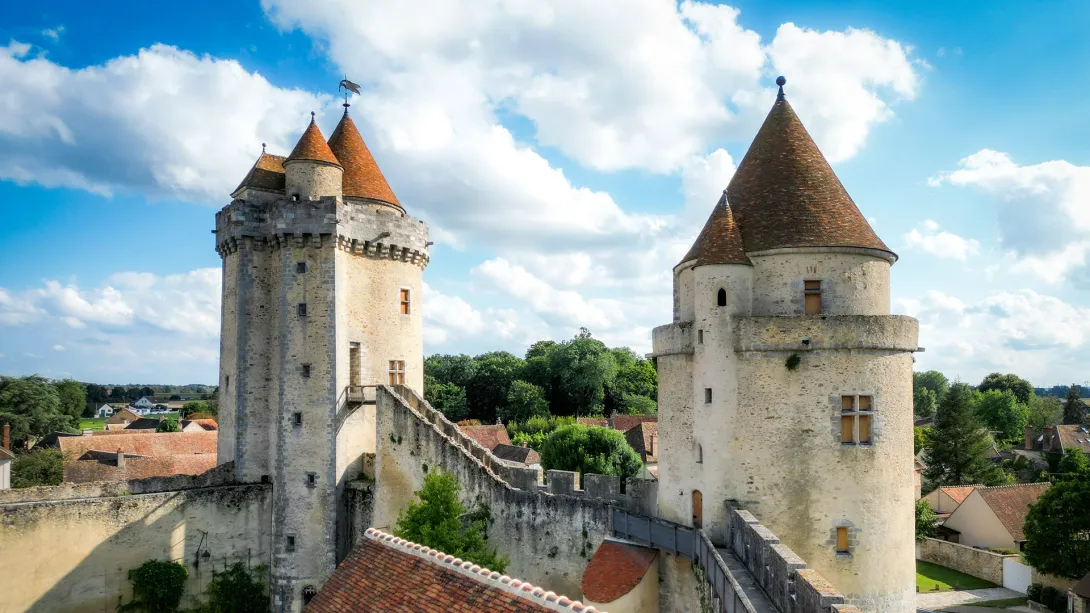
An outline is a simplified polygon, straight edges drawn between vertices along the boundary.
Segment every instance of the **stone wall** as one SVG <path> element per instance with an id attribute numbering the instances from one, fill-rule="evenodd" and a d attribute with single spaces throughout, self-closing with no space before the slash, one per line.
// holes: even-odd
<path id="1" fill-rule="evenodd" d="M 178 477 L 118 483 L 77 485 L 7 491 L 0 504 L 0 613 L 45 612 L 97 613 L 114 610 L 120 602 L 128 602 L 132 594 L 127 572 L 150 559 L 173 560 L 185 563 L 189 572 L 185 603 L 188 607 L 210 581 L 212 572 L 239 560 L 254 567 L 268 563 L 270 546 L 267 528 L 272 520 L 272 486 L 254 484 L 199 486 L 186 489 L 163 489 L 170 485 L 208 483 L 210 478 Z"/>
<path id="2" fill-rule="evenodd" d="M 867 249 L 817 247 L 819 248 L 784 249 L 761 254 L 749 253 L 753 265 L 753 287 L 752 314 L 769 316 L 784 315 L 800 315 L 804 313 L 803 280 L 820 280 L 821 290 L 822 313 L 830 315 L 855 314 L 888 315 L 890 311 L 890 265 L 889 254 Z"/>
<path id="3" fill-rule="evenodd" d="M 1003 585 L 1003 558 L 1019 559 L 1017 555 L 1004 555 L 941 540 L 929 538 L 918 541 L 918 550 L 917 559 L 936 564 L 959 571 L 963 573 L 989 581 L 998 585 Z"/>
<path id="4" fill-rule="evenodd" d="M 454 474 L 461 485 L 463 499 L 470 508 L 486 508 L 490 514 L 488 542 L 510 561 L 504 572 L 571 598 L 580 599 L 582 573 L 600 542 L 610 533 L 610 501 L 625 505 L 616 478 L 586 475 L 586 489 L 576 489 L 574 474 L 551 470 L 547 486 L 538 485 L 538 470 L 505 464 L 462 432 L 407 387 L 381 387 L 378 391 L 377 421 L 376 490 L 373 526 L 391 532 L 399 512 L 412 498 L 428 471 L 438 468 Z M 640 500 L 653 500 L 655 496 L 638 487 Z"/>

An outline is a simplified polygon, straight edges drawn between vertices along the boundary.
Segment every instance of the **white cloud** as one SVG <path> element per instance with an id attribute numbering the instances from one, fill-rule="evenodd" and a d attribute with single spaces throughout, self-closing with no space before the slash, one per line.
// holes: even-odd
<path id="1" fill-rule="evenodd" d="M 490 308 L 480 311 L 461 298 L 443 293 L 424 283 L 424 304 L 422 313 L 426 351 L 435 352 L 450 350 L 461 352 L 481 352 L 505 348 L 519 354 L 528 344 L 541 338 L 547 333 L 543 325 L 530 321 L 513 310 Z"/>
<path id="2" fill-rule="evenodd" d="M 1032 273 L 1051 284 L 1062 281 L 1075 272 L 1085 270 L 1090 244 L 1090 167 L 1074 165 L 1063 160 L 1049 161 L 1034 165 L 1018 165 L 1008 154 L 987 149 L 983 149 L 959 161 L 957 170 L 942 173 L 929 179 L 929 184 L 936 187 L 946 184 L 962 187 L 971 187 L 997 201 L 1001 247 L 1011 253 L 1012 270 Z"/>
<path id="3" fill-rule="evenodd" d="M 64 346 L 59 344 L 56 344 L 52 347 L 54 351 L 62 352 L 66 350 Z"/>
<path id="4" fill-rule="evenodd" d="M 539 279 L 521 267 L 513 265 L 503 258 L 494 258 L 483 263 L 473 271 L 489 282 L 493 288 L 519 300 L 531 311 L 551 322 L 567 326 L 585 326 L 592 329 L 612 327 L 625 318 L 618 301 L 607 299 L 586 299 L 580 293 L 569 290 L 560 290 Z"/>
<path id="5" fill-rule="evenodd" d="M 940 230 L 940 225 L 932 220 L 925 220 L 921 225 L 903 236 L 909 248 L 914 248 L 942 259 L 954 259 L 964 261 L 970 256 L 980 254 L 980 243 L 975 239 L 967 239 L 952 233 Z"/>
<path id="6" fill-rule="evenodd" d="M 65 25 L 60 25 L 54 28 L 49 28 L 42 30 L 41 34 L 54 42 L 58 42 L 65 29 Z"/>

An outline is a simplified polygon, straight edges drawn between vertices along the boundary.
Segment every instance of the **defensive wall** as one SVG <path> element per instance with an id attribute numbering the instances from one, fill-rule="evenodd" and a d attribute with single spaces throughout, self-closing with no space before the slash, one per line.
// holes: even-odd
<path id="1" fill-rule="evenodd" d="M 271 523 L 272 493 L 271 485 L 232 483 L 234 467 L 226 464 L 197 477 L 184 475 L 123 482 L 76 484 L 0 491 L 0 604 L 0 613 L 45 612 L 102 613 L 114 611 L 119 603 L 131 600 L 131 586 L 126 573 L 149 559 L 174 560 L 185 563 L 189 573 L 183 605 L 191 605 L 216 571 L 239 560 L 253 567 L 268 563 L 270 548 L 267 526 Z"/>

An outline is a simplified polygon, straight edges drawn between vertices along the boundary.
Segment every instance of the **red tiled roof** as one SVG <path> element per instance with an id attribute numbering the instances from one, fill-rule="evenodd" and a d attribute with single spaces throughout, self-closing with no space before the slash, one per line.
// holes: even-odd
<path id="1" fill-rule="evenodd" d="M 638 585 L 655 559 L 657 552 L 652 549 L 620 542 L 606 540 L 601 543 L 583 574 L 582 589 L 585 598 L 596 603 L 609 603 L 627 594 Z"/>
<path id="2" fill-rule="evenodd" d="M 682 258 L 681 263 L 696 260 L 697 265 L 726 264 L 734 264 L 753 265 L 746 254 L 739 226 L 727 201 L 725 192 L 714 208 L 705 225 L 687 254 Z"/>
<path id="3" fill-rule="evenodd" d="M 608 418 L 590 417 L 584 417 L 580 418 L 577 418 L 577 423 L 583 425 L 587 426 L 610 427 Z"/>
<path id="4" fill-rule="evenodd" d="M 105 424 L 123 424 L 126 422 L 132 422 L 140 419 L 140 416 L 128 409 L 124 408 L 114 413 L 114 415 L 106 419 Z"/>
<path id="5" fill-rule="evenodd" d="M 120 449 L 127 453 L 149 457 L 156 457 L 198 453 L 213 454 L 217 452 L 218 432 L 212 431 L 198 432 L 153 433 L 139 434 L 131 434 L 123 432 L 106 436 L 95 436 L 65 437 L 58 440 L 61 452 L 72 453 L 75 458 L 90 450 L 114 452 Z"/>
<path id="6" fill-rule="evenodd" d="M 14 457 L 13 453 L 4 447 L 0 447 L 0 459 L 13 459 Z"/>
<path id="7" fill-rule="evenodd" d="M 534 450 L 528 447 L 504 444 L 500 444 L 491 450 L 494 456 L 503 460 L 512 461 L 527 464 L 531 464 L 540 463 L 541 459 L 539 454 Z"/>
<path id="8" fill-rule="evenodd" d="M 990 487 L 981 487 L 976 490 L 982 497 L 1016 542 L 1024 541 L 1023 525 L 1030 505 L 1036 502 L 1049 487 L 1050 483 L 1036 483 Z"/>
<path id="9" fill-rule="evenodd" d="M 71 462 L 65 465 L 63 472 L 63 481 L 70 483 L 82 483 L 100 481 L 119 481 L 180 474 L 198 475 L 212 469 L 217 465 L 217 454 L 195 454 L 154 457 L 126 457 L 124 470 L 117 470 L 116 453 L 104 455 L 113 457 L 102 457 Z"/>
<path id="10" fill-rule="evenodd" d="M 394 205 L 400 208 L 401 206 L 353 122 L 346 112 L 332 134 L 328 142 L 329 147 L 343 167 L 342 190 L 344 196 L 372 199 Z"/>
<path id="11" fill-rule="evenodd" d="M 510 445 L 511 441 L 504 426 L 497 424 L 498 425 L 478 426 L 460 426 L 461 431 L 478 442 L 481 445 L 490 451 L 500 444 Z"/>
<path id="12" fill-rule="evenodd" d="M 591 612 L 595 609 L 543 589 L 480 567 L 429 548 L 414 544 L 369 528 L 360 542 L 340 565 L 314 598 L 304 609 L 305 613 L 335 613 L 393 611 L 404 613 L 465 613 L 481 611 L 500 613 L 541 613 L 555 611 Z"/>
<path id="13" fill-rule="evenodd" d="M 1057 425 L 1056 430 L 1061 446 L 1065 451 L 1068 449 L 1080 449 L 1085 453 L 1090 454 L 1090 434 L 1086 430 L 1086 426 L 1074 425 Z"/>
<path id="14" fill-rule="evenodd" d="M 786 100 L 776 101 L 727 187 L 727 200 L 737 222 L 746 253 L 782 248 L 813 247 L 857 247 L 875 249 L 892 253 L 873 231 Z"/>
<path id="15" fill-rule="evenodd" d="M 243 188 L 254 188 L 282 192 L 285 188 L 285 172 L 283 167 L 284 157 L 267 153 L 263 151 L 256 162 L 232 194 L 236 193 Z"/>
<path id="16" fill-rule="evenodd" d="M 640 456 L 645 463 L 653 463 L 657 462 L 657 453 L 658 433 L 657 422 L 644 422 L 637 425 L 624 432 L 625 439 L 629 444 Z"/>
<path id="17" fill-rule="evenodd" d="M 616 430 L 624 432 L 642 423 L 653 422 L 657 423 L 657 415 L 633 415 L 615 414 L 609 418 L 609 426 Z"/>
<path id="18" fill-rule="evenodd" d="M 306 129 L 290 155 L 284 161 L 285 163 L 300 160 L 319 161 L 342 166 L 334 155 L 312 116 L 312 120 Z"/>
<path id="19" fill-rule="evenodd" d="M 977 485 L 957 486 L 949 486 L 941 487 L 940 490 L 960 505 L 975 489 L 983 487 L 982 483 Z"/>

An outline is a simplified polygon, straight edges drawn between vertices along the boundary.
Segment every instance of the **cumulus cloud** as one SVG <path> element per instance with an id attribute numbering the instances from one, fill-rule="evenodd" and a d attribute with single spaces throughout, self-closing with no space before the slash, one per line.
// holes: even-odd
<path id="1" fill-rule="evenodd" d="M 965 261 L 969 256 L 979 254 L 981 244 L 975 239 L 968 239 L 946 231 L 941 231 L 938 223 L 932 220 L 925 220 L 921 226 L 904 235 L 904 239 L 909 248 L 917 249 L 939 258 Z"/>
<path id="2" fill-rule="evenodd" d="M 928 180 L 931 186 L 949 185 L 972 188 L 994 199 L 997 206 L 1001 246 L 1011 254 L 1012 268 L 1016 271 L 1029 272 L 1052 284 L 1062 281 L 1076 271 L 1085 271 L 1090 244 L 1090 167 L 1075 165 L 1063 160 L 1048 161 L 1033 165 L 1019 165 L 1006 153 L 983 149 L 959 161 L 957 170 L 943 172 Z"/>
<path id="3" fill-rule="evenodd" d="M 58 42 L 65 29 L 65 25 L 60 25 L 54 28 L 49 28 L 42 30 L 41 34 L 45 37 L 49 39 L 54 42 Z"/>

